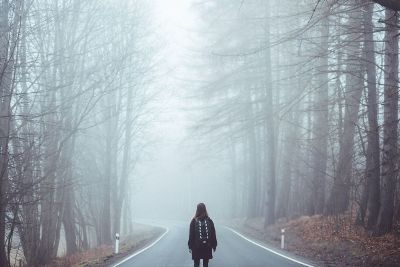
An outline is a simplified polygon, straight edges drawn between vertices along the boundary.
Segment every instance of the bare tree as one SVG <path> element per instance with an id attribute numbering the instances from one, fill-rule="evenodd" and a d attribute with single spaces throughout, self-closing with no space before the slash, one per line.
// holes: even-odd
<path id="1" fill-rule="evenodd" d="M 352 164 L 355 129 L 355 124 L 357 123 L 361 97 L 364 87 L 363 88 L 362 70 L 360 66 L 361 50 L 360 44 L 361 38 L 361 33 L 357 31 L 353 31 L 354 33 L 348 35 L 346 50 L 347 61 L 346 64 L 346 73 L 345 112 L 343 124 L 343 134 L 339 144 L 340 148 L 332 190 L 327 203 L 326 212 L 332 214 L 342 213 L 347 210 L 349 202 L 349 198 Z M 349 29 L 361 29 L 361 13 L 358 8 L 355 13 L 351 15 L 348 24 Z M 359 1 L 351 1 L 351 6 L 359 6 Z"/>
<path id="2" fill-rule="evenodd" d="M 388 9 L 385 14 L 386 18 L 385 47 L 385 65 L 384 112 L 382 164 L 381 174 L 382 184 L 381 202 L 376 232 L 380 234 L 388 233 L 393 228 L 394 202 L 394 197 L 396 186 L 396 179 L 398 172 L 397 168 L 398 150 L 397 144 L 398 134 L 398 103 L 399 99 L 398 86 L 398 73 L 399 69 L 398 54 L 399 50 L 398 23 L 398 13 Z"/>
<path id="3" fill-rule="evenodd" d="M 366 180 L 362 195 L 360 208 L 357 220 L 359 223 L 364 224 L 364 220 L 367 208 L 368 209 L 367 228 L 372 229 L 375 227 L 378 215 L 380 200 L 379 202 L 380 188 L 380 158 L 379 137 L 378 114 L 378 103 L 376 73 L 376 66 L 373 31 L 373 23 L 372 19 L 373 15 L 373 3 L 366 5 L 366 12 L 363 13 L 363 20 L 365 35 L 364 40 L 365 60 L 367 75 L 367 85 L 368 93 L 367 97 L 368 113 L 368 124 L 369 128 L 367 131 Z"/>

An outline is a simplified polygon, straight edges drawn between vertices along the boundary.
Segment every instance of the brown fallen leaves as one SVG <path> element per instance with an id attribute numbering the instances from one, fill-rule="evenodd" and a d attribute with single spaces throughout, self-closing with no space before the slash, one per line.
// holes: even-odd
<path id="1" fill-rule="evenodd" d="M 400 236 L 397 231 L 381 237 L 374 237 L 362 227 L 354 224 L 354 219 L 350 214 L 338 216 L 303 216 L 296 219 L 284 222 L 282 221 L 270 226 L 265 232 L 263 228 L 263 222 L 261 218 L 251 219 L 246 220 L 239 229 L 247 234 L 278 247 L 280 243 L 280 229 L 285 228 L 286 249 L 296 254 L 315 261 L 321 266 L 400 266 Z"/>
<path id="2" fill-rule="evenodd" d="M 152 242 L 152 241 L 162 234 L 164 230 L 160 228 L 139 224 L 135 224 L 134 233 L 123 240 L 120 245 L 120 253 L 117 255 L 114 254 L 114 246 L 102 246 L 88 250 L 89 251 L 80 252 L 67 257 L 58 258 L 48 267 L 91 267 L 98 266 L 96 267 L 108 266 L 112 263 L 117 262 L 128 255 Z"/>

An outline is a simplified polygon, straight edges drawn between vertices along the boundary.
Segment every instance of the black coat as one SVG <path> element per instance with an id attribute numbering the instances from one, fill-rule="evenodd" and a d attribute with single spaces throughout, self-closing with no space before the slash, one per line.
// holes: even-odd
<path id="1" fill-rule="evenodd" d="M 212 249 L 216 250 L 217 244 L 216 233 L 213 221 L 208 217 L 207 216 L 208 223 L 209 221 L 210 231 L 210 245 L 212 246 L 205 248 L 200 248 L 196 247 L 195 242 L 195 219 L 192 219 L 191 223 L 190 224 L 189 237 L 188 244 L 189 248 L 192 252 L 192 259 L 212 259 Z"/>

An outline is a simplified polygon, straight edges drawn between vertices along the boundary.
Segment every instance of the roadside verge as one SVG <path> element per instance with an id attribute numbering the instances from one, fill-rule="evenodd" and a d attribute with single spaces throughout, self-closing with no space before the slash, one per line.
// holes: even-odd
<path id="1" fill-rule="evenodd" d="M 243 234 L 231 228 L 226 226 L 226 228 L 242 238 L 256 246 L 257 246 L 263 249 L 280 257 L 284 258 L 289 261 L 294 262 L 303 266 L 308 267 L 316 267 L 310 263 L 308 263 L 304 260 L 299 258 L 299 257 L 293 255 L 289 255 L 287 252 L 280 250 L 271 247 L 266 244 L 253 240 L 253 238 L 246 236 Z"/>
<path id="2" fill-rule="evenodd" d="M 49 267 L 99 267 L 118 266 L 118 264 L 123 262 L 127 258 L 129 258 L 143 251 L 158 242 L 168 231 L 168 229 L 163 227 L 145 224 L 134 223 L 133 228 L 133 233 L 128 236 L 121 238 L 119 254 L 114 254 L 114 245 L 102 246 L 85 251 L 77 253 L 68 257 L 57 258 Z"/>
<path id="3" fill-rule="evenodd" d="M 113 267 L 117 267 L 127 261 L 145 251 L 153 246 L 161 240 L 169 231 L 169 229 L 167 228 L 158 227 L 160 228 L 164 230 L 164 231 L 159 237 L 154 240 L 149 242 L 143 247 L 142 248 L 131 251 L 121 259 L 119 260 L 115 263 L 110 266 Z"/>

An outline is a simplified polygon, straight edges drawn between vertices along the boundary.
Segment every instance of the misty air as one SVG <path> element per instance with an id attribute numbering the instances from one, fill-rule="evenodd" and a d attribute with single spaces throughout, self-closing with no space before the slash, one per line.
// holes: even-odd
<path id="1" fill-rule="evenodd" d="M 400 0 L 49 0 L 0 0 L 0 267 L 193 267 L 400 266 L 399 85 Z"/>

